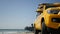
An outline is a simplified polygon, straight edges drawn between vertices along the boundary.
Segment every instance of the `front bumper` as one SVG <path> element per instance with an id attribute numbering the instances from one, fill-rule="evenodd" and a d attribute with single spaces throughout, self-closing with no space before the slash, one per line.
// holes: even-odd
<path id="1" fill-rule="evenodd" d="M 48 15 L 45 21 L 46 26 L 50 28 L 57 29 L 60 27 L 60 19 L 55 21 L 54 23 L 52 20 L 52 18 L 60 18 L 60 15 L 56 15 L 52 14 L 50 15 Z"/>

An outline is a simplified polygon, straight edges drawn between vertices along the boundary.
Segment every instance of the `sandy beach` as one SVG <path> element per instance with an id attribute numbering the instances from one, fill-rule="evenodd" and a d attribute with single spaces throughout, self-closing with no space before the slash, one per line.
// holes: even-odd
<path id="1" fill-rule="evenodd" d="M 32 32 L 0 32 L 0 34 L 35 34 Z"/>
<path id="2" fill-rule="evenodd" d="M 35 34 L 31 32 L 23 32 L 21 33 L 17 33 L 20 34 Z"/>

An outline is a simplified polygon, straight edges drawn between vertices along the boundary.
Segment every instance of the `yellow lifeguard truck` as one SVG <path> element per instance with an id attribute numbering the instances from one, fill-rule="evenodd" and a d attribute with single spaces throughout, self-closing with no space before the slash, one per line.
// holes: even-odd
<path id="1" fill-rule="evenodd" d="M 60 34 L 60 3 L 41 3 L 43 4 L 39 4 L 39 6 L 37 10 L 35 11 L 38 13 L 37 17 L 34 22 L 34 33 L 37 34 L 40 32 L 43 34 Z"/>

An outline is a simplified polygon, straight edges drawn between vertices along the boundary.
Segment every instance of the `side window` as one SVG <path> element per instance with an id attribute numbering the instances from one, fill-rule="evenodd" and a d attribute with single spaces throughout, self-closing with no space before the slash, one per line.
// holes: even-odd
<path id="1" fill-rule="evenodd" d="M 40 5 L 42 6 L 40 6 L 37 8 L 41 10 L 39 11 L 37 11 L 37 13 L 36 17 L 42 14 L 40 13 L 43 13 L 43 7 L 45 6 Z"/>
<path id="2" fill-rule="evenodd" d="M 42 13 L 39 12 L 38 11 L 36 16 L 38 16 Z"/>

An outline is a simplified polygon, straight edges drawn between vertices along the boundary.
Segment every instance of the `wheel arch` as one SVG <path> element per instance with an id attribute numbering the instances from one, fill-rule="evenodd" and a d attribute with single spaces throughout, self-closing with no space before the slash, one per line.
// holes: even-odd
<path id="1" fill-rule="evenodd" d="M 42 18 L 41 22 L 45 21 L 44 20 L 44 18 Z"/>

